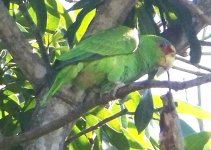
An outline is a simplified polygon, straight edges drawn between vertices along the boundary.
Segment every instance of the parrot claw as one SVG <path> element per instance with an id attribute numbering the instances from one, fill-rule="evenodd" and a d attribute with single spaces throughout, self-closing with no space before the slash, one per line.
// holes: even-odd
<path id="1" fill-rule="evenodd" d="M 124 86 L 125 86 L 125 84 L 121 82 L 115 82 L 113 87 L 111 91 L 110 91 L 112 96 L 115 97 L 116 97 L 116 96 L 118 89 Z"/>
<path id="2" fill-rule="evenodd" d="M 100 92 L 100 99 L 101 99 L 106 95 L 108 95 L 106 94 L 110 95 L 115 98 L 117 93 L 118 89 L 124 86 L 125 86 L 125 84 L 121 82 L 117 82 L 113 83 L 109 91 L 108 89 L 102 92 Z"/>

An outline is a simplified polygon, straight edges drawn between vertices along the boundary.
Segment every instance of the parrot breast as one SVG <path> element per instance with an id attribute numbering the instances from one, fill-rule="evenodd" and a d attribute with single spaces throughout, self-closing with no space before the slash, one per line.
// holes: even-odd
<path id="1" fill-rule="evenodd" d="M 77 76 L 74 80 L 73 82 L 74 86 L 78 87 L 79 88 L 86 89 L 94 87 L 98 87 L 105 90 L 109 90 L 104 88 L 105 87 L 111 88 L 110 86 L 114 84 L 119 82 L 124 83 L 128 83 L 137 79 L 141 76 L 139 75 L 143 75 L 147 72 L 146 71 L 143 66 L 140 65 L 140 61 L 135 58 L 137 57 L 134 57 L 134 53 L 127 55 L 120 55 L 111 57 L 107 57 L 102 59 L 89 62 L 88 62 L 84 64 L 84 68 Z"/>

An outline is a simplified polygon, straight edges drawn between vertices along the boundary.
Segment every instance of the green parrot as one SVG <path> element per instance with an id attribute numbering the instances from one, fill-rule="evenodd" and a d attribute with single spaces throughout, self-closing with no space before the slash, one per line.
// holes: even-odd
<path id="1" fill-rule="evenodd" d="M 120 26 L 102 31 L 101 31 L 87 38 L 82 41 L 71 50 L 63 54 L 58 58 L 59 62 L 55 67 L 58 72 L 53 83 L 48 92 L 44 98 L 41 102 L 41 105 L 46 105 L 48 98 L 56 94 L 61 87 L 65 85 L 70 85 L 82 90 L 85 90 L 93 88 L 98 88 L 102 92 L 107 92 L 109 91 L 120 83 L 128 84 L 129 83 L 136 80 L 142 76 L 148 73 L 161 67 L 167 69 L 171 67 L 175 58 L 175 49 L 170 42 L 163 38 L 158 36 L 152 35 L 140 35 L 136 29 L 132 29 L 124 26 Z"/>

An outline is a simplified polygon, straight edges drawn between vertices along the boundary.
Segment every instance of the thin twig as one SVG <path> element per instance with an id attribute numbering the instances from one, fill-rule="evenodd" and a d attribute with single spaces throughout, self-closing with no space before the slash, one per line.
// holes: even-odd
<path id="1" fill-rule="evenodd" d="M 95 130 L 109 122 L 119 117 L 128 113 L 127 109 L 123 109 L 123 110 L 107 118 L 106 118 L 95 125 L 88 128 L 84 130 L 79 133 L 68 138 L 65 142 L 65 146 L 67 146 L 67 145 L 81 136 L 85 134 Z"/>
<path id="2" fill-rule="evenodd" d="M 200 40 L 201 45 L 204 46 L 211 46 L 211 42 Z"/>
<path id="3" fill-rule="evenodd" d="M 202 55 L 211 55 L 211 52 L 202 52 Z"/>
<path id="4" fill-rule="evenodd" d="M 201 76 L 205 75 L 205 73 L 194 71 L 182 68 L 181 67 L 173 66 L 172 69 L 178 70 L 184 72 L 192 74 L 199 76 Z"/>
<path id="5" fill-rule="evenodd" d="M 206 67 L 199 64 L 197 64 L 193 66 L 195 66 L 195 67 L 205 70 L 209 72 L 211 72 L 211 68 Z M 176 59 L 186 63 L 192 65 L 189 61 L 190 60 L 187 60 L 181 57 L 176 56 Z"/>

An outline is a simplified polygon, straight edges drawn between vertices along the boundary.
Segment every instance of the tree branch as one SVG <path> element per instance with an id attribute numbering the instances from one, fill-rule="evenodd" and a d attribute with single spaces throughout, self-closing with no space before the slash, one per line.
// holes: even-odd
<path id="1" fill-rule="evenodd" d="M 206 67 L 199 64 L 195 64 L 197 65 L 194 65 L 195 67 L 205 70 L 209 72 L 211 72 L 211 68 Z M 184 58 L 176 56 L 176 59 L 188 64 L 194 66 L 187 60 Z"/>
<path id="2" fill-rule="evenodd" d="M 7 46 L 8 50 L 12 56 L 15 62 L 20 68 L 23 73 L 26 77 L 35 87 L 39 86 L 42 82 L 44 78 L 47 71 L 46 67 L 43 61 L 36 55 L 32 53 L 32 49 L 28 42 L 25 39 L 19 30 L 9 14 L 2 1 L 0 1 L 0 39 L 1 37 L 3 43 Z"/>
<path id="3" fill-rule="evenodd" d="M 107 29 L 115 26 L 124 22 L 127 16 L 131 10 L 133 6 L 134 6 L 136 1 L 134 0 L 107 0 L 97 9 L 97 13 L 89 28 L 88 27 L 87 35 L 93 34 L 100 30 Z"/>
<path id="4" fill-rule="evenodd" d="M 65 141 L 65 146 L 63 147 L 65 147 L 70 143 L 81 136 L 92 131 L 93 131 L 109 122 L 119 117 L 127 114 L 128 113 L 127 109 L 123 109 L 123 110 L 109 117 L 104 119 L 95 125 L 88 128 L 84 130 L 77 134 L 70 137 Z"/>
<path id="5" fill-rule="evenodd" d="M 198 71 L 194 71 L 182 68 L 181 67 L 173 66 L 172 69 L 178 70 L 186 73 L 193 74 L 198 76 L 202 76 L 206 74 L 207 73 L 203 73 Z"/>
<path id="6" fill-rule="evenodd" d="M 210 17 L 209 17 L 199 8 L 197 6 L 186 0 L 179 0 L 180 2 L 184 4 L 187 8 L 189 8 L 191 12 L 204 20 L 204 22 L 205 22 L 210 25 L 211 25 L 211 21 Z"/>
<path id="7" fill-rule="evenodd" d="M 201 45 L 206 46 L 211 46 L 211 42 L 205 41 L 200 41 Z"/>
<path id="8" fill-rule="evenodd" d="M 99 94 L 94 93 L 90 92 L 90 93 L 86 98 L 85 102 L 80 104 L 75 104 L 77 109 L 73 109 L 65 115 L 64 116 L 45 124 L 39 127 L 37 127 L 29 131 L 22 134 L 16 136 L 6 137 L 2 139 L 0 139 L 0 148 L 7 147 L 13 145 L 22 143 L 39 137 L 43 135 L 51 132 L 69 123 L 74 121 L 78 118 L 86 113 L 87 111 L 96 106 L 101 105 L 107 104 L 108 102 L 113 100 L 117 98 L 121 98 L 128 94 L 129 93 L 138 90 L 149 88 L 170 88 L 176 91 L 181 90 L 200 85 L 206 83 L 211 82 L 211 74 L 206 74 L 206 75 L 187 81 L 180 82 L 158 81 L 148 81 L 136 82 L 125 86 L 119 89 L 118 90 L 116 96 L 114 96 L 111 94 L 104 94 L 101 100 L 98 99 L 99 95 Z"/>

